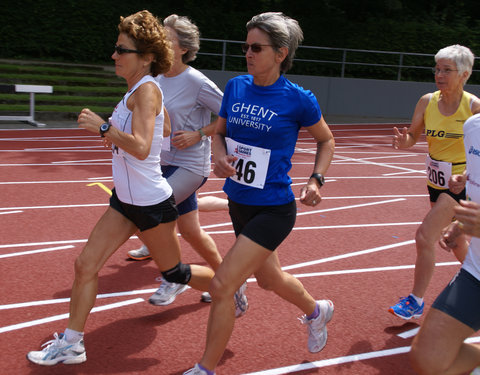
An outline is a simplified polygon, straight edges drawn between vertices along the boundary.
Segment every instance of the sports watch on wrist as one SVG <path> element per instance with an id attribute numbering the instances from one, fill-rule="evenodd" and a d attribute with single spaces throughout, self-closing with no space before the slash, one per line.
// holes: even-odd
<path id="1" fill-rule="evenodd" d="M 325 183 L 325 179 L 323 175 L 324 174 L 317 173 L 313 173 L 310 178 L 314 178 L 318 183 L 320 186 L 320 187 L 324 185 Z"/>
<path id="2" fill-rule="evenodd" d="M 100 126 L 99 131 L 101 137 L 105 137 L 105 133 L 110 129 L 111 125 L 110 123 L 104 123 Z"/>
<path id="3" fill-rule="evenodd" d="M 202 128 L 198 129 L 198 130 L 200 134 L 201 138 L 202 142 L 203 141 L 207 139 L 207 135 L 204 132 Z"/>

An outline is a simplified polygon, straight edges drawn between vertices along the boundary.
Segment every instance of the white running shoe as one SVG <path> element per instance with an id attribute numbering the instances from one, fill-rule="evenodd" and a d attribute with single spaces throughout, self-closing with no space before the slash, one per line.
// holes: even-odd
<path id="1" fill-rule="evenodd" d="M 210 303 L 212 302 L 212 298 L 210 294 L 208 293 L 210 292 L 203 292 L 201 296 L 201 301 L 206 303 Z"/>
<path id="2" fill-rule="evenodd" d="M 174 302 L 176 296 L 180 294 L 185 291 L 188 287 L 188 285 L 173 283 L 171 283 L 162 278 L 162 282 L 160 286 L 154 294 L 149 298 L 149 302 L 154 305 L 161 306 L 168 305 Z"/>
<path id="3" fill-rule="evenodd" d="M 86 353 L 83 339 L 74 343 L 68 343 L 65 339 L 64 334 L 53 333 L 54 339 L 47 342 L 41 346 L 47 346 L 40 351 L 31 351 L 27 354 L 27 358 L 32 362 L 41 365 L 51 366 L 61 362 L 65 364 L 78 364 L 86 361 Z"/>
<path id="4" fill-rule="evenodd" d="M 472 371 L 470 375 L 480 375 L 480 367 L 478 367 Z"/>
<path id="5" fill-rule="evenodd" d="M 146 245 L 142 245 L 140 248 L 133 250 L 128 251 L 127 255 L 130 258 L 137 261 L 146 260 L 151 258 L 151 253 L 150 255 L 149 250 Z"/>
<path id="6" fill-rule="evenodd" d="M 237 291 L 234 295 L 235 303 L 235 317 L 238 318 L 244 315 L 248 309 L 249 305 L 248 304 L 248 300 L 245 294 L 245 292 L 247 288 L 247 283 L 245 282 Z"/>
<path id="7" fill-rule="evenodd" d="M 309 335 L 308 340 L 308 348 L 311 353 L 315 353 L 321 351 L 325 347 L 328 337 L 326 324 L 330 321 L 333 315 L 334 310 L 334 306 L 332 301 L 328 300 L 320 300 L 316 301 L 319 307 L 320 311 L 319 315 L 317 318 L 309 320 L 305 315 L 299 318 L 303 324 L 307 324 L 307 330 Z"/>
<path id="8" fill-rule="evenodd" d="M 195 364 L 195 366 L 191 369 L 190 369 L 183 373 L 183 375 L 207 375 L 207 372 L 201 369 L 198 365 L 199 364 Z M 213 374 L 215 375 L 215 373 Z"/>

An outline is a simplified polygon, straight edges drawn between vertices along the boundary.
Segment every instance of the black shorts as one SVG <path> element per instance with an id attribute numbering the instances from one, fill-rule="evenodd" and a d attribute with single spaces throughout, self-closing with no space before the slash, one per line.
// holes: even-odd
<path id="1" fill-rule="evenodd" d="M 113 189 L 111 198 L 110 199 L 110 206 L 135 224 L 140 231 L 144 231 L 153 228 L 162 223 L 167 223 L 176 220 L 178 217 L 178 213 L 173 195 L 164 201 L 155 205 L 147 206 L 137 206 L 121 202 L 116 194 L 115 189 Z"/>
<path id="2" fill-rule="evenodd" d="M 467 270 L 461 269 L 454 277 L 442 292 L 438 296 L 432 306 L 433 307 L 447 314 L 476 331 L 480 330 L 480 281 L 470 274 Z"/>
<path id="3" fill-rule="evenodd" d="M 236 203 L 229 199 L 229 212 L 236 236 L 244 235 L 253 241 L 269 250 L 274 251 L 288 235 L 294 226 L 296 219 L 296 205 L 295 201 L 283 205 L 269 206 L 253 206 Z"/>
<path id="4" fill-rule="evenodd" d="M 436 202 L 438 198 L 441 193 L 445 193 L 452 197 L 455 201 L 459 202 L 460 199 L 465 200 L 466 198 L 466 189 L 463 189 L 459 194 L 455 194 L 453 193 L 448 189 L 437 189 L 427 185 L 428 190 L 430 197 L 430 202 Z"/>

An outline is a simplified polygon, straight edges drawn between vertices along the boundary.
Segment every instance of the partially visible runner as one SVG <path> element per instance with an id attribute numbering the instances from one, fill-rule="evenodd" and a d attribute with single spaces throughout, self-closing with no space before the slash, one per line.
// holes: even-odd
<path id="1" fill-rule="evenodd" d="M 187 64 L 195 59 L 200 46 L 199 29 L 189 18 L 173 14 L 164 19 L 163 24 L 167 31 L 174 53 L 173 64 L 169 71 L 156 77 L 163 91 L 165 104 L 171 120 L 172 132 L 170 147 L 163 149 L 161 154 L 162 172 L 172 189 L 179 214 L 177 222 L 178 230 L 182 236 L 207 262 L 213 269 L 217 269 L 222 260 L 214 241 L 200 226 L 196 191 L 206 182 L 211 170 L 211 137 L 215 131 L 215 124 L 211 122 L 211 115 L 219 112 L 223 94 L 219 88 L 202 73 Z M 186 285 L 169 282 L 162 278 L 160 288 L 148 299 L 151 304 L 163 306 L 170 304 L 175 300 L 176 296 L 186 290 Z M 139 249 L 129 251 L 128 256 L 135 260 L 144 260 L 152 257 L 147 246 L 143 244 Z M 209 302 L 211 297 L 206 291 L 202 296 L 202 300 Z"/>
<path id="2" fill-rule="evenodd" d="M 466 46 L 452 45 L 439 50 L 435 56 L 436 65 L 433 70 L 438 91 L 423 95 L 417 103 L 410 127 L 399 130 L 394 127 L 393 148 L 398 149 L 409 148 L 416 144 L 423 131 L 425 130 L 429 153 L 426 163 L 427 169 L 427 185 L 430 197 L 431 209 L 416 232 L 415 238 L 417 255 L 415 266 L 413 287 L 411 293 L 389 308 L 391 313 L 403 319 L 419 318 L 423 314 L 424 306 L 424 296 L 434 272 L 435 264 L 435 249 L 443 228 L 447 226 L 454 216 L 454 208 L 459 199 L 465 199 L 465 179 L 462 174 L 465 168 L 465 154 L 463 140 L 463 123 L 473 114 L 480 112 L 480 99 L 464 90 L 464 86 L 473 71 L 474 54 Z M 465 256 L 465 250 L 455 248 L 454 254 L 461 263 Z"/>
<path id="3" fill-rule="evenodd" d="M 78 118 L 79 126 L 103 137 L 112 147 L 112 168 L 114 185 L 110 205 L 94 227 L 84 248 L 75 262 L 75 278 L 72 288 L 68 324 L 64 333 L 54 335 L 54 339 L 46 343 L 44 350 L 28 352 L 27 359 L 41 365 L 53 365 L 58 363 L 75 364 L 87 361 L 84 343 L 84 328 L 91 309 L 95 303 L 98 286 L 98 273 L 110 256 L 137 231 L 152 252 L 152 256 L 163 276 L 171 282 L 189 285 L 196 289 L 207 291 L 214 272 L 208 267 L 181 263 L 179 241 L 175 229 L 178 214 L 170 186 L 162 175 L 160 167 L 160 154 L 164 131 L 164 109 L 162 91 L 153 76 L 169 71 L 172 61 L 172 52 L 161 23 L 149 11 L 142 11 L 120 19 L 118 40 L 112 57 L 115 62 L 116 74 L 127 81 L 128 91 L 113 112 L 111 122 L 107 123 L 89 109 L 83 109 Z"/>
<path id="4" fill-rule="evenodd" d="M 480 345 L 463 342 L 480 329 L 480 172 L 480 115 L 477 114 L 466 121 L 464 127 L 464 136 L 467 172 L 468 179 L 466 185 L 467 201 L 461 199 L 460 204 L 454 210 L 457 221 L 450 225 L 442 240 L 443 245 L 452 249 L 459 247 L 465 250 L 465 241 L 461 238 L 462 234 L 472 236 L 465 259 L 461 268 L 437 298 L 427 314 L 418 334 L 413 341 L 410 356 L 412 366 L 418 374 L 427 375 L 449 375 L 464 374 L 474 369 L 480 365 Z M 480 374 L 479 367 L 471 374 Z"/>
<path id="5" fill-rule="evenodd" d="M 260 287 L 272 291 L 285 300 L 295 305 L 304 313 L 300 321 L 307 326 L 309 352 L 320 352 L 327 343 L 327 323 L 331 320 L 334 310 L 333 302 L 326 300 L 315 300 L 304 288 L 300 281 L 282 270 L 276 249 L 292 230 L 296 219 L 296 202 L 288 174 L 299 131 L 303 127 L 313 136 L 317 145 L 313 174 L 301 189 L 300 200 L 304 205 L 315 206 L 321 201 L 320 187 L 324 184 L 324 176 L 331 162 L 334 151 L 334 138 L 323 117 L 315 96 L 310 92 L 287 80 L 283 74 L 291 67 L 294 55 L 299 43 L 304 39 L 298 22 L 280 13 L 269 12 L 255 16 L 247 24 L 247 40 L 243 46 L 249 75 L 239 76 L 229 81 L 226 87 L 213 144 L 214 173 L 219 177 L 227 177 L 224 187 L 229 199 L 229 211 L 236 236 L 236 240 L 216 272 L 210 287 L 212 302 L 207 330 L 206 347 L 201 361 L 185 373 L 192 375 L 212 374 L 223 354 L 231 336 L 235 320 L 235 306 L 231 299 L 236 291 L 253 273 Z"/>

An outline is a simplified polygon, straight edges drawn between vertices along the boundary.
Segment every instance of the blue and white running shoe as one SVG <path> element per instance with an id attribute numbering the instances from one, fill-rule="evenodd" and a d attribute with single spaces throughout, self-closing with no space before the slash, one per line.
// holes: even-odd
<path id="1" fill-rule="evenodd" d="M 394 305 L 389 308 L 389 312 L 405 320 L 408 320 L 412 318 L 420 318 L 423 313 L 424 307 L 424 302 L 419 306 L 415 299 L 414 299 L 412 295 L 407 296 L 409 297 L 401 297 L 398 303 Z"/>
<path id="2" fill-rule="evenodd" d="M 73 343 L 68 343 L 65 339 L 64 334 L 54 333 L 54 339 L 43 344 L 42 347 L 46 346 L 42 351 L 31 351 L 27 354 L 27 358 L 36 364 L 49 366 L 54 365 L 60 362 L 66 364 L 78 364 L 86 361 L 86 353 L 83 340 Z"/>

